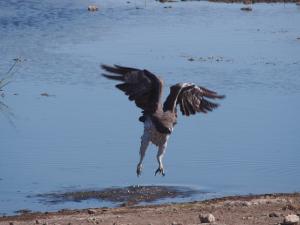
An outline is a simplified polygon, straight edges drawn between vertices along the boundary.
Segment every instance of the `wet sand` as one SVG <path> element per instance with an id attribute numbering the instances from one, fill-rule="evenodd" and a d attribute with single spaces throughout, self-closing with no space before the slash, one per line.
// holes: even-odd
<path id="1" fill-rule="evenodd" d="M 200 224 L 199 214 L 212 213 L 217 221 L 213 224 L 252 224 L 271 225 L 283 223 L 284 216 L 291 214 L 300 214 L 300 193 L 293 193 L 291 194 L 271 194 L 259 195 L 237 196 L 227 197 L 202 201 L 186 203 L 160 205 L 142 206 L 128 206 L 116 208 L 101 208 L 78 210 L 62 210 L 57 212 L 45 213 L 24 213 L 18 216 L 4 217 L 0 218 L 0 225 L 15 224 L 13 225 L 22 224 L 70 224 L 74 225 L 97 224 L 137 224 L 141 225 L 169 224 Z"/>

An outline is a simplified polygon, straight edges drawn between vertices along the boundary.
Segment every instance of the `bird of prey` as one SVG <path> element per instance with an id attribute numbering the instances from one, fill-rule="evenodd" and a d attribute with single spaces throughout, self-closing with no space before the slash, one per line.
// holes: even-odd
<path id="1" fill-rule="evenodd" d="M 218 107 L 217 103 L 209 101 L 208 99 L 221 99 L 225 97 L 224 95 L 219 95 L 215 92 L 192 83 L 178 83 L 170 87 L 170 92 L 163 104 L 162 104 L 161 100 L 163 88 L 163 80 L 158 77 L 146 69 L 140 69 L 120 66 L 118 65 L 111 66 L 107 65 L 102 65 L 101 68 L 107 72 L 101 75 L 109 79 L 115 80 L 121 82 L 115 86 L 125 93 L 128 97 L 130 101 L 134 101 L 137 107 L 142 108 L 142 115 L 138 120 L 144 123 L 144 132 L 141 138 L 140 152 L 139 150 L 140 158 L 136 170 L 137 176 L 140 176 L 142 171 L 142 164 L 146 150 L 150 142 L 151 142 L 158 147 L 157 158 L 159 166 L 155 173 L 164 176 L 165 174 L 162 160 L 167 146 L 168 139 L 176 123 L 177 117 L 177 105 L 184 116 L 189 116 L 198 113 L 206 113 L 211 111 Z"/>

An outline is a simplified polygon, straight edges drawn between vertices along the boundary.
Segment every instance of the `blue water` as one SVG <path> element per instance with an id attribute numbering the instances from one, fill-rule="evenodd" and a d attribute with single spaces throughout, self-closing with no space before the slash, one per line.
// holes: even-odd
<path id="1" fill-rule="evenodd" d="M 79 0 L 23 1 L 0 1 L 0 76 L 13 64 L 12 58 L 21 57 L 26 59 L 19 67 L 12 82 L 4 88 L 5 97 L 0 97 L 0 101 L 7 106 L 0 114 L 0 214 L 10 214 L 19 209 L 50 211 L 68 207 L 85 207 L 109 205 L 109 203 L 94 201 L 48 205 L 31 196 L 56 191 L 146 184 L 186 186 L 207 191 L 211 194 L 198 195 L 186 201 L 219 196 L 238 194 L 300 191 L 300 120 L 300 42 L 297 38 L 300 34 L 300 7 L 293 4 L 254 4 L 252 13 L 241 11 L 242 4 L 219 4 L 204 2 L 186 2 L 170 4 L 173 8 L 163 8 L 169 4 L 146 1 L 133 1 L 129 4 L 124 1 L 95 1 L 101 9 L 95 13 L 88 12 L 86 1 Z M 162 178 L 153 176 L 157 167 L 155 147 L 151 146 L 147 152 L 142 176 L 137 178 L 135 172 L 141 135 L 144 128 L 138 120 L 140 112 L 123 94 L 113 87 L 114 83 L 101 77 L 100 63 L 132 66 L 146 68 L 164 78 L 166 84 L 165 95 L 169 94 L 168 86 L 178 82 L 189 81 L 205 86 L 227 96 L 221 103 L 221 107 L 212 113 L 188 118 L 181 116 L 170 139 L 164 161 L 166 176 Z M 50 97 L 40 95 L 46 92 Z"/>

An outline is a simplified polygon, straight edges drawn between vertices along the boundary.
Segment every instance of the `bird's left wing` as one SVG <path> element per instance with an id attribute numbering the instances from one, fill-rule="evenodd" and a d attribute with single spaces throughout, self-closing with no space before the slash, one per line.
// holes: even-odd
<path id="1" fill-rule="evenodd" d="M 203 87 L 196 85 L 192 83 L 181 83 L 171 86 L 171 91 L 164 104 L 164 110 L 174 110 L 178 104 L 183 115 L 187 116 L 195 114 L 198 112 L 206 113 L 213 110 L 219 106 L 217 103 L 209 101 L 208 99 L 221 99 L 225 97 L 224 95 L 219 95 L 215 92 Z"/>
<path id="2" fill-rule="evenodd" d="M 163 81 L 153 74 L 147 70 L 143 70 L 135 68 L 132 68 L 115 65 L 114 66 L 102 65 L 102 69 L 103 69 L 111 74 L 103 74 L 103 76 L 109 79 L 117 80 L 122 82 L 116 85 L 116 87 L 125 93 L 128 97 L 130 101 L 135 101 L 136 106 L 142 109 L 147 113 L 154 113 L 157 109 L 159 107 L 161 95 L 162 95 Z"/>

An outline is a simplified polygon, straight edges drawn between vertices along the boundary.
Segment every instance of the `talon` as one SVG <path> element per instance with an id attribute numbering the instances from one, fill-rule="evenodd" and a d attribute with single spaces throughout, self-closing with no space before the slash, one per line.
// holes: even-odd
<path id="1" fill-rule="evenodd" d="M 155 173 L 155 177 L 157 174 L 158 173 L 162 175 L 162 176 L 166 176 L 165 175 L 163 168 L 158 168 Z"/>

